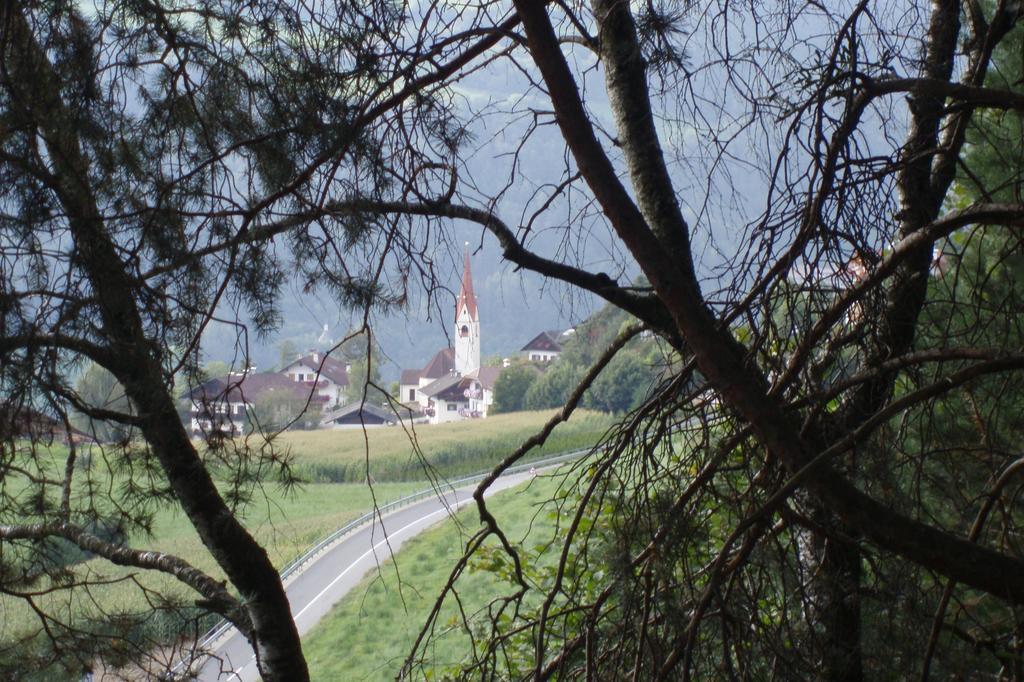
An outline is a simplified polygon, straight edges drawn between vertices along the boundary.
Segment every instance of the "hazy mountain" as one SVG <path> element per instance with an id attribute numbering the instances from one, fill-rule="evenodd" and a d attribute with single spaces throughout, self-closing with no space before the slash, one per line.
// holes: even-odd
<path id="1" fill-rule="evenodd" d="M 522 72 L 492 67 L 477 72 L 453 89 L 470 133 L 464 152 L 467 166 L 460 171 L 460 201 L 478 206 L 493 206 L 499 216 L 514 229 L 530 225 L 525 241 L 537 253 L 592 270 L 603 271 L 622 282 L 634 279 L 638 269 L 581 194 L 549 200 L 553 188 L 575 170 L 556 125 L 545 113 L 551 104 L 528 92 Z M 513 354 L 541 330 L 570 327 L 597 309 L 594 298 L 529 273 L 517 272 L 502 260 L 497 242 L 478 227 L 462 223 L 454 225 L 449 254 L 434 255 L 440 275 L 452 291 L 436 297 L 431 306 L 414 296 L 404 314 L 373 319 L 373 329 L 388 363 L 381 369 L 385 381 L 396 379 L 401 368 L 421 368 L 438 349 L 448 344 L 461 270 L 461 243 L 468 241 L 473 249 L 472 269 L 480 311 L 483 357 Z M 671 168 L 685 217 L 691 222 L 699 269 L 708 289 L 714 289 L 714 269 L 727 259 L 735 245 L 744 242 L 747 222 L 762 209 L 767 184 L 751 160 L 761 152 L 744 133 L 734 143 L 743 153 L 708 156 L 700 123 L 679 119 L 658 119 L 663 143 L 673 163 Z M 306 295 L 293 286 L 284 300 L 284 322 L 277 336 L 265 341 L 248 338 L 250 357 L 260 369 L 273 367 L 280 362 L 279 345 L 288 341 L 297 350 L 329 347 L 357 322 L 324 296 Z M 235 330 L 211 324 L 203 345 L 206 358 L 230 361 L 238 358 Z M 587 71 L 586 103 L 607 131 L 615 129 L 603 93 L 600 68 Z M 577 55 L 581 70 L 594 59 L 584 51 Z M 517 175 L 510 179 L 507 174 L 514 156 Z M 531 219 L 543 207 L 542 216 Z"/>
<path id="2" fill-rule="evenodd" d="M 473 121 L 467 150 L 467 192 L 459 200 L 482 207 L 486 198 L 501 195 L 494 209 L 514 229 L 527 222 L 547 197 L 547 189 L 560 180 L 564 166 L 560 152 L 553 160 L 551 151 L 563 148 L 559 132 L 549 125 L 534 132 L 528 145 L 521 145 L 525 130 L 520 122 L 492 128 L 489 117 L 476 115 L 496 103 L 519 98 L 520 76 L 483 71 L 458 87 L 468 121 Z M 514 354 L 541 330 L 565 328 L 587 317 L 595 308 L 593 298 L 528 272 L 514 272 L 511 264 L 503 261 L 497 242 L 476 225 L 454 224 L 452 244 L 470 243 L 473 252 L 471 264 L 481 321 L 482 357 Z M 381 368 L 384 381 L 396 379 L 401 368 L 421 368 L 438 349 L 449 344 L 462 266 L 461 248 L 454 246 L 448 254 L 435 255 L 440 277 L 452 291 L 439 293 L 430 304 L 415 292 L 405 313 L 373 319 L 372 325 L 387 364 Z M 283 299 L 284 322 L 276 336 L 266 340 L 248 339 L 249 359 L 260 369 L 270 369 L 280 363 L 280 344 L 289 343 L 297 350 L 329 347 L 344 337 L 346 331 L 359 323 L 324 296 L 304 294 L 292 285 Z M 539 253 L 629 279 L 633 276 L 627 264 L 633 262 L 608 247 L 612 242 L 598 226 L 586 246 L 562 244 L 575 208 L 556 198 L 541 218 L 530 225 L 527 244 Z M 234 328 L 214 323 L 204 337 L 204 358 L 242 363 Z M 517 153 L 519 174 L 513 182 L 492 170 L 508 168 L 507 156 Z M 529 104 L 520 100 L 517 108 Z"/>
<path id="3" fill-rule="evenodd" d="M 568 327 L 587 317 L 594 309 L 593 302 L 564 287 L 547 283 L 537 275 L 511 272 L 509 265 L 502 262 L 496 245 L 487 245 L 471 259 L 481 325 L 482 357 L 507 356 L 517 351 L 540 331 Z M 374 318 L 371 324 L 386 361 L 381 370 L 384 381 L 396 380 L 401 368 L 422 368 L 438 349 L 448 345 L 454 322 L 454 304 L 462 269 L 452 264 L 448 281 L 453 293 L 441 292 L 430 310 L 422 299 L 401 315 Z M 296 350 L 315 348 L 325 349 L 344 338 L 345 332 L 358 322 L 322 296 L 301 296 L 292 294 L 286 304 L 285 321 L 279 333 L 264 343 L 249 342 L 251 359 L 259 369 L 269 369 L 280 364 L 280 346 L 287 342 Z M 221 326 L 211 329 L 205 338 L 204 350 L 206 359 L 242 362 L 236 358 L 234 330 Z"/>

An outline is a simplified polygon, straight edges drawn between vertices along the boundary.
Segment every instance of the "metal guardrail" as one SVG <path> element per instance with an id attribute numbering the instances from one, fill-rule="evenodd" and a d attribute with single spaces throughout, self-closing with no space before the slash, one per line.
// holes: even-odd
<path id="1" fill-rule="evenodd" d="M 298 572 L 310 561 L 328 549 L 345 536 L 378 518 L 382 517 L 395 510 L 446 491 L 453 492 L 470 484 L 482 480 L 490 474 L 492 469 L 416 492 L 378 507 L 346 524 L 321 540 L 300 556 L 287 564 L 280 571 L 282 583 Z M 563 453 L 513 466 L 503 472 L 502 476 L 512 475 L 535 469 L 544 468 L 575 460 L 592 451 L 591 447 Z M 229 622 L 223 619 L 200 639 L 198 648 L 203 649 L 218 639 L 234 626 Z M 184 662 L 175 667 L 176 672 Z"/>
<path id="2" fill-rule="evenodd" d="M 481 480 L 492 472 L 488 471 L 466 477 L 414 493 L 383 505 L 366 513 L 327 536 L 302 555 L 287 564 L 279 571 L 283 582 L 296 572 L 308 561 L 335 543 L 340 538 L 374 519 L 400 508 L 446 491 L 452 492 L 467 485 Z M 502 476 L 524 472 L 534 468 L 551 466 L 576 459 L 587 453 L 591 449 L 582 449 L 514 466 L 503 472 Z"/>

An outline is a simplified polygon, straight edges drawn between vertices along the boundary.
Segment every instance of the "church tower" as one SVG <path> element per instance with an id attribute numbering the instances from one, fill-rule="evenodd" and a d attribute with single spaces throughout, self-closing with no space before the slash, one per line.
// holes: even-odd
<path id="1" fill-rule="evenodd" d="M 456 302 L 454 340 L 454 370 L 463 376 L 480 367 L 480 328 L 476 298 L 473 289 L 470 267 L 470 258 L 467 244 L 464 259 L 464 268 L 459 295 Z"/>

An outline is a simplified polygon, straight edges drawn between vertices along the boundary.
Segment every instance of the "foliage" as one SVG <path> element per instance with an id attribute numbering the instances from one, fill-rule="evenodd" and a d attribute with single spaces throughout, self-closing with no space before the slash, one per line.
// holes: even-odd
<path id="1" fill-rule="evenodd" d="M 523 397 L 523 406 L 527 409 L 545 409 L 563 406 L 586 372 L 588 366 L 596 360 L 601 349 L 606 348 L 631 321 L 631 315 L 608 304 L 579 326 L 564 344 L 562 354 L 531 382 Z M 587 391 L 583 404 L 588 408 L 608 412 L 624 412 L 639 406 L 648 395 L 659 373 L 658 365 L 665 363 L 661 357 L 665 352 L 658 341 L 652 338 L 633 342 L 626 345 L 608 365 Z"/>
<path id="2" fill-rule="evenodd" d="M 496 381 L 493 413 L 549 409 L 564 406 L 572 390 L 576 387 L 588 367 L 632 319 L 629 314 L 614 306 L 606 305 L 578 326 L 563 344 L 563 353 L 554 361 L 537 365 L 518 363 L 504 369 Z M 588 392 L 584 403 L 587 408 L 608 412 L 621 412 L 637 407 L 647 395 L 657 376 L 658 341 L 652 339 L 627 345 L 598 378 Z"/>
<path id="3" fill-rule="evenodd" d="M 377 363 L 364 357 L 351 360 L 350 369 L 348 373 L 349 383 L 346 391 L 348 402 L 360 402 L 364 400 L 374 404 L 383 405 L 388 404 L 386 392 L 380 388 L 380 372 Z"/>
<path id="4" fill-rule="evenodd" d="M 336 357 L 349 365 L 348 377 L 349 383 L 346 389 L 347 402 L 359 402 L 366 401 L 377 405 L 388 406 L 389 402 L 387 391 L 381 386 L 380 362 L 381 352 L 376 340 L 367 334 L 359 332 L 350 335 L 337 351 Z"/>
<path id="5" fill-rule="evenodd" d="M 735 3 L 716 0 L 680 9 L 657 2 L 396 4 L 391 2 L 81 3 L 0 2 L 0 188 L 0 390 L 3 394 L 0 505 L 3 592 L 31 604 L 36 589 L 22 579 L 39 543 L 80 533 L 91 518 L 112 518 L 135 539 L 161 504 L 178 504 L 229 582 L 202 572 L 170 572 L 212 610 L 247 624 L 266 680 L 306 680 L 307 666 L 275 567 L 238 517 L 267 480 L 295 483 L 288 453 L 258 440 L 191 443 L 176 414 L 171 386 L 198 382 L 203 333 L 213 323 L 236 329 L 237 356 L 280 325 L 283 290 L 322 291 L 364 323 L 414 302 L 443 308 L 438 267 L 467 221 L 514 266 L 615 306 L 526 393 L 525 404 L 564 404 L 571 382 L 619 372 L 615 408 L 631 406 L 579 479 L 585 492 L 577 511 L 561 517 L 557 570 L 535 586 L 528 566 L 475 630 L 476 656 L 465 661 L 465 676 L 618 679 L 817 677 L 833 680 L 1015 674 L 1024 651 L 1017 625 L 1024 594 L 1019 465 L 1013 455 L 1023 359 L 1017 327 L 1021 166 L 1016 72 L 1005 56 L 1019 54 L 1019 3 L 831 3 Z M 81 468 L 73 444 L 55 466 L 48 450 L 71 407 L 139 431 Z M 74 379 L 89 360 L 112 372 L 128 397 L 131 413 L 75 403 Z M 100 652 L 68 628 L 50 628 L 53 644 L 83 666 Z M 649 343 L 637 356 L 662 372 L 642 403 L 628 386 L 644 369 L 616 356 Z M 931 277 L 934 248 L 962 239 L 941 284 Z M 128 487 L 66 492 L 122 471 L 132 471 Z M 499 525 L 481 509 L 484 525 L 465 550 L 490 547 Z M 101 589 L 99 574 L 75 565 L 73 590 Z M 117 556 L 140 570 L 152 556 L 134 545 Z M 501 544 L 506 566 L 522 566 L 514 546 Z M 501 97 L 479 96 L 490 80 L 500 81 Z M 431 641 L 427 635 L 409 660 L 420 662 Z M 620 315 L 659 338 L 646 342 Z"/>
<path id="6" fill-rule="evenodd" d="M 563 538 L 558 576 L 539 586 L 545 603 L 538 609 L 520 574 L 510 584 L 504 609 L 494 608 L 461 675 L 631 679 L 896 679 L 978 675 L 1007 676 L 1020 655 L 1011 623 L 1024 599 L 1024 582 L 1006 580 L 1024 567 L 1016 537 L 1020 532 L 1018 425 L 1021 368 L 1018 295 L 1021 166 L 1016 67 L 1001 69 L 1006 53 L 1019 60 L 1017 4 L 936 3 L 912 19 L 895 7 L 779 5 L 769 10 L 714 3 L 680 14 L 602 1 L 564 13 L 517 2 L 536 96 L 549 98 L 568 162 L 550 186 L 583 191 L 593 202 L 574 215 L 540 191 L 529 223 L 566 224 L 562 245 L 586 240 L 595 206 L 647 278 L 627 287 L 597 269 L 579 268 L 581 249 L 550 266 L 543 250 L 506 248 L 516 263 L 599 295 L 656 331 L 667 348 L 660 382 L 627 401 L 629 379 L 642 371 L 623 342 L 614 356 L 601 354 L 616 323 L 561 355 L 567 369 L 602 362 L 585 400 L 622 394 L 620 406 L 631 407 L 586 481 L 593 500 L 567 519 L 570 528 L 599 517 L 613 532 L 592 534 L 590 526 Z M 570 45 L 575 38 L 597 53 L 610 115 L 596 116 L 590 102 L 597 86 Z M 568 393 L 554 368 L 529 389 L 537 404 L 558 404 Z M 694 48 L 685 66 L 658 50 L 681 36 Z M 494 209 L 477 221 L 509 244 Z M 499 529 L 491 523 L 469 542 L 466 554 Z M 913 58 L 903 50 L 907 36 L 921 48 Z M 429 643 L 407 659 L 415 668 Z M 510 564 L 527 555 L 506 547 Z M 948 252 L 933 270 L 935 247 Z M 616 130 L 606 145 L 609 116 Z"/>
<path id="7" fill-rule="evenodd" d="M 224 361 L 217 360 L 213 360 L 203 364 L 202 369 L 202 375 L 206 380 L 228 376 L 232 370 L 232 365 Z"/>
<path id="8" fill-rule="evenodd" d="M 235 330 L 234 355 L 246 360 L 250 332 L 263 337 L 280 325 L 280 294 L 290 280 L 303 290 L 321 289 L 344 309 L 387 311 L 405 302 L 404 283 L 392 287 L 380 271 L 391 252 L 420 250 L 409 244 L 379 248 L 380 219 L 337 210 L 335 203 L 371 187 L 388 188 L 392 171 L 420 155 L 391 138 L 401 102 L 412 96 L 425 121 L 423 143 L 456 144 L 443 119 L 447 106 L 425 87 L 394 89 L 393 74 L 419 71 L 416 56 L 375 53 L 407 20 L 393 3 L 314 3 L 262 0 L 241 7 L 219 3 L 115 2 L 91 5 L 59 0 L 53 3 L 14 2 L 1 5 L 0 144 L 0 260 L 13 265 L 0 273 L 0 391 L 5 397 L 4 419 L 19 428 L 2 428 L 4 473 L 27 423 L 60 423 L 72 406 L 110 423 L 136 428 L 140 439 L 123 442 L 92 462 L 110 473 L 129 467 L 150 473 L 128 491 L 107 491 L 131 511 L 158 501 L 179 504 L 228 578 L 225 584 L 198 573 L 176 572 L 206 607 L 254 626 L 251 639 L 262 648 L 261 673 L 267 680 L 305 680 L 306 667 L 280 582 L 262 548 L 246 533 L 232 506 L 241 491 L 259 489 L 264 479 L 288 480 L 287 456 L 271 448 L 252 451 L 213 434 L 202 455 L 188 437 L 176 411 L 174 391 L 201 383 L 202 334 L 213 323 Z M 17 556 L 17 548 L 62 532 L 79 533 L 81 519 L 93 516 L 104 495 L 96 494 L 54 505 L 31 504 L 73 484 L 75 452 L 66 466 L 43 472 L 47 457 L 32 444 L 14 485 L 2 488 L 0 536 L 5 556 Z M 107 400 L 73 406 L 76 370 L 91 360 L 115 376 L 128 398 L 132 411 L 104 409 Z M 94 649 L 77 644 L 74 627 L 49 629 L 68 656 L 88 668 Z M 141 568 L 151 555 L 135 546 L 119 558 Z M 99 573 L 83 572 L 73 588 L 87 594 Z M 126 531 L 141 539 L 136 513 L 124 513 Z M 232 472 L 221 494 L 210 470 Z M 32 594 L 16 592 L 4 569 L 4 590 L 30 601 Z M 430 282 L 433 266 L 425 262 L 421 271 Z M 149 650 L 137 641 L 132 655 Z"/>
<path id="9" fill-rule="evenodd" d="M 290 339 L 286 339 L 277 344 L 279 356 L 276 370 L 280 371 L 284 369 L 293 362 L 298 353 L 298 348 L 294 342 Z"/>
<path id="10" fill-rule="evenodd" d="M 558 360 L 552 363 L 550 367 L 532 382 L 523 397 L 523 406 L 529 410 L 538 410 L 554 408 L 565 405 L 570 393 L 576 386 L 582 376 L 582 371 L 575 365 Z"/>
<path id="11" fill-rule="evenodd" d="M 287 391 L 274 390 L 261 393 L 254 402 L 250 412 L 245 415 L 252 428 L 260 428 L 267 431 L 277 431 L 285 428 L 304 429 L 314 429 L 319 427 L 319 406 L 309 405 L 306 397 Z"/>
<path id="12" fill-rule="evenodd" d="M 495 382 L 493 403 L 488 411 L 490 415 L 519 411 L 525 408 L 525 396 L 532 384 L 538 377 L 538 372 L 533 368 L 524 364 L 514 364 L 502 369 Z"/>
<path id="13" fill-rule="evenodd" d="M 616 356 L 601 375 L 595 380 L 589 392 L 585 405 L 608 412 L 622 413 L 639 406 L 649 394 L 655 377 L 652 366 L 637 354 L 626 352 Z"/>

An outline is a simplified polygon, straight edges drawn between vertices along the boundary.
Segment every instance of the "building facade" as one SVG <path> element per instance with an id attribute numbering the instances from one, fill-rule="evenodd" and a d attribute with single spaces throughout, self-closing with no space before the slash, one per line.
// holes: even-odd
<path id="1" fill-rule="evenodd" d="M 343 406 L 347 401 L 346 391 L 349 383 L 347 363 L 338 360 L 312 349 L 305 355 L 296 359 L 278 372 L 309 389 L 325 399 L 326 410 Z"/>
<path id="2" fill-rule="evenodd" d="M 527 343 L 520 351 L 525 359 L 534 362 L 549 362 L 558 358 L 563 350 L 561 342 L 571 331 L 543 331 Z"/>

